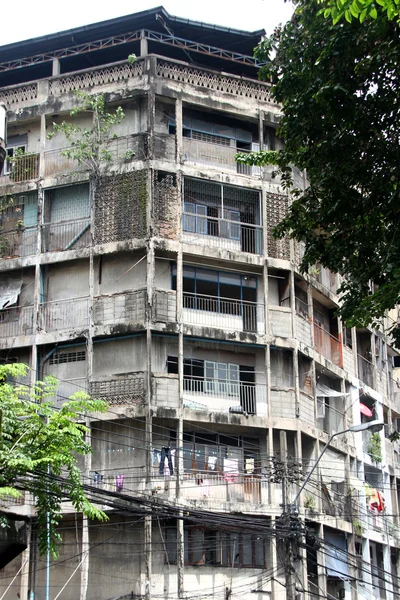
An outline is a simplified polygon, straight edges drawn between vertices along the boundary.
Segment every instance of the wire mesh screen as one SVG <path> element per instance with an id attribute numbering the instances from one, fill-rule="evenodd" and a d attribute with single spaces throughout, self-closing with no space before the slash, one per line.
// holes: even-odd
<path id="1" fill-rule="evenodd" d="M 283 195 L 267 193 L 267 225 L 268 247 L 268 256 L 290 260 L 290 244 L 288 236 L 280 240 L 275 239 L 272 234 L 273 229 L 283 218 L 286 215 L 288 207 L 288 197 Z"/>
<path id="2" fill-rule="evenodd" d="M 153 208 L 155 234 L 161 237 L 169 239 L 177 239 L 178 231 L 178 194 L 176 178 L 175 174 L 159 171 L 154 171 L 154 180 L 153 197 L 154 201 Z"/>
<path id="3" fill-rule="evenodd" d="M 148 197 L 147 186 L 147 174 L 144 170 L 103 177 L 98 184 L 95 194 L 95 218 L 94 239 L 96 244 L 119 241 L 135 238 L 142 238 L 146 236 L 147 224 L 147 201 Z"/>

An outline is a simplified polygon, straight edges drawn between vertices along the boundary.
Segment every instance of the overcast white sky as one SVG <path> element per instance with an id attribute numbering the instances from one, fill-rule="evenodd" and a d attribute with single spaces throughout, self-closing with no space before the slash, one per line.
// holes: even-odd
<path id="1" fill-rule="evenodd" d="M 171 15 L 243 30 L 253 31 L 264 28 L 270 34 L 278 23 L 287 21 L 292 12 L 291 2 L 282 0 L 172 0 L 121 0 L 107 1 L 69 0 L 62 2 L 55 0 L 40 0 L 33 2 L 23 0 L 15 5 L 13 1 L 3 2 L 1 10 L 1 22 L 0 45 L 11 43 L 60 31 L 137 12 L 162 5 Z"/>

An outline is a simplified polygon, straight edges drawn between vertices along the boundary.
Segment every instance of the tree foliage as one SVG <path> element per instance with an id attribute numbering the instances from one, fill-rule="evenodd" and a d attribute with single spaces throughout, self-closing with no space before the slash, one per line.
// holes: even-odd
<path id="1" fill-rule="evenodd" d="M 84 165 L 93 177 L 98 177 L 101 163 L 106 163 L 111 161 L 113 157 L 110 147 L 111 142 L 116 136 L 112 136 L 112 128 L 121 123 L 125 116 L 121 106 L 114 111 L 109 111 L 106 106 L 104 94 L 92 95 L 78 89 L 74 94 L 79 102 L 78 106 L 70 111 L 70 116 L 73 117 L 81 113 L 90 113 L 93 118 L 93 124 L 91 128 L 81 127 L 72 121 L 64 121 L 60 124 L 53 123 L 53 130 L 49 133 L 48 138 L 53 138 L 56 133 L 62 133 L 70 143 L 70 147 L 62 151 L 63 156 L 77 161 L 78 165 Z"/>
<path id="2" fill-rule="evenodd" d="M 84 493 L 78 461 L 78 457 L 90 453 L 91 449 L 85 438 L 87 428 L 82 422 L 83 416 L 93 411 L 100 412 L 107 409 L 106 403 L 90 399 L 88 395 L 79 391 L 57 411 L 49 398 L 56 393 L 58 382 L 54 377 L 48 377 L 42 382 L 38 381 L 32 389 L 24 385 L 14 383 L 26 375 L 28 367 L 22 364 L 0 365 L 0 414 L 1 418 L 0 441 L 0 496 L 20 497 L 24 490 L 34 494 L 36 501 L 39 549 L 42 553 L 50 549 L 55 557 L 61 539 L 56 527 L 61 519 L 61 506 L 64 499 L 72 502 L 75 510 L 92 519 L 106 520 L 107 516 L 90 502 Z"/>
<path id="3" fill-rule="evenodd" d="M 334 25 L 344 18 L 350 23 L 354 19 L 358 19 L 361 23 L 366 19 L 376 19 L 383 16 L 390 20 L 396 19 L 399 20 L 400 14 L 400 0 L 317 0 L 322 7 L 322 12 L 324 17 L 332 19 Z"/>
<path id="4" fill-rule="evenodd" d="M 296 9 L 291 21 L 261 43 L 256 52 L 258 58 L 267 61 L 259 76 L 272 82 L 274 98 L 282 105 L 283 115 L 278 132 L 284 139 L 284 148 L 276 152 L 266 152 L 239 159 L 255 164 L 271 162 L 277 165 L 282 176 L 282 184 L 291 189 L 293 201 L 287 215 L 274 232 L 280 237 L 288 235 L 305 242 L 305 252 L 302 264 L 303 271 L 318 262 L 333 271 L 341 273 L 345 279 L 341 292 L 343 304 L 339 311 L 348 325 L 359 326 L 376 323 L 386 311 L 399 304 L 400 292 L 400 35 L 399 24 L 380 13 L 377 18 L 362 23 L 355 19 L 350 23 L 343 21 L 335 25 L 321 13 L 319 0 L 296 0 Z M 306 169 L 310 185 L 305 190 L 295 189 L 291 175 L 293 165 L 301 170 Z M 398 326 L 392 331 L 400 343 L 400 332 Z"/>

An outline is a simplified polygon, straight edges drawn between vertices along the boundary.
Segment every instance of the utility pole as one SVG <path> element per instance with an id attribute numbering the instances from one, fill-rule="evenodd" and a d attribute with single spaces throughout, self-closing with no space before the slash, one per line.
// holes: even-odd
<path id="1" fill-rule="evenodd" d="M 285 552 L 284 561 L 286 596 L 286 600 L 296 600 L 295 564 L 297 554 L 295 546 L 295 540 L 292 535 L 292 516 L 290 512 L 290 504 L 288 501 L 288 474 L 287 451 L 287 440 L 285 431 L 280 431 L 280 451 L 282 462 L 282 514 L 281 523 Z"/>

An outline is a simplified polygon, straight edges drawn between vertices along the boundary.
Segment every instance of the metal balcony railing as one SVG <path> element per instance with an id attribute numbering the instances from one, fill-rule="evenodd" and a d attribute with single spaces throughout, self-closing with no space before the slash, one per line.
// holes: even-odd
<path id="1" fill-rule="evenodd" d="M 340 340 L 332 335 L 318 324 L 314 323 L 314 345 L 316 351 L 324 356 L 338 366 L 343 367 L 343 361 L 342 344 Z"/>
<path id="2" fill-rule="evenodd" d="M 5 185 L 9 183 L 14 183 L 27 181 L 39 178 L 39 154 L 30 153 L 14 157 L 10 166 L 10 171 L 0 177 L 0 185 Z"/>
<path id="3" fill-rule="evenodd" d="M 253 167 L 236 162 L 235 157 L 238 152 L 246 152 L 224 143 L 230 141 L 223 138 L 218 139 L 218 136 L 209 136 L 215 138 L 215 142 L 188 138 L 183 138 L 183 160 L 188 163 L 202 165 L 213 166 L 225 170 L 232 171 L 238 174 L 245 175 L 260 176 L 260 167 Z"/>
<path id="4" fill-rule="evenodd" d="M 52 223 L 45 223 L 42 228 L 42 252 L 54 252 L 84 248 L 90 246 L 91 239 L 90 230 L 90 219 L 82 219 L 68 222 Z"/>
<path id="5" fill-rule="evenodd" d="M 17 307 L 7 308 L 0 311 L 0 337 L 2 338 L 13 337 L 21 335 L 31 335 L 34 331 L 33 325 L 34 317 L 34 313 L 33 306 L 26 306 L 22 307 Z"/>
<path id="6" fill-rule="evenodd" d="M 0 236 L 0 254 L 2 258 L 10 258 L 30 256 L 36 254 L 37 240 L 37 227 L 24 227 L 24 228 L 17 230 L 2 233 Z"/>
<path id="7" fill-rule="evenodd" d="M 253 302 L 226 298 L 209 296 L 185 292 L 183 294 L 183 319 L 187 324 L 200 325 L 207 327 L 215 327 L 232 330 L 260 333 L 265 333 L 264 305 Z"/>
<path id="8" fill-rule="evenodd" d="M 40 310 L 40 328 L 46 332 L 49 332 L 80 327 L 84 328 L 89 326 L 89 297 L 82 297 L 80 298 L 72 298 L 47 302 L 41 305 Z"/>
<path id="9" fill-rule="evenodd" d="M 267 402 L 266 389 L 265 385 L 246 383 L 238 381 L 227 381 L 210 379 L 195 377 L 185 377 L 183 381 L 184 396 L 191 398 L 197 398 L 200 404 L 206 402 L 213 398 L 211 406 L 205 405 L 206 409 L 218 411 L 225 411 L 222 404 L 218 406 L 218 400 L 224 401 L 226 406 L 230 405 L 226 410 L 232 407 L 238 410 L 242 409 L 244 413 L 253 415 L 260 414 L 266 415 L 266 406 Z"/>
<path id="10" fill-rule="evenodd" d="M 183 215 L 183 241 L 190 244 L 195 244 L 204 245 L 256 254 L 262 254 L 263 229 L 262 226 L 219 218 L 204 216 L 200 216 L 186 211 Z"/>
<path id="11" fill-rule="evenodd" d="M 368 386 L 373 387 L 374 385 L 374 366 L 370 361 L 358 354 L 357 356 L 358 372 L 358 378 Z"/>

